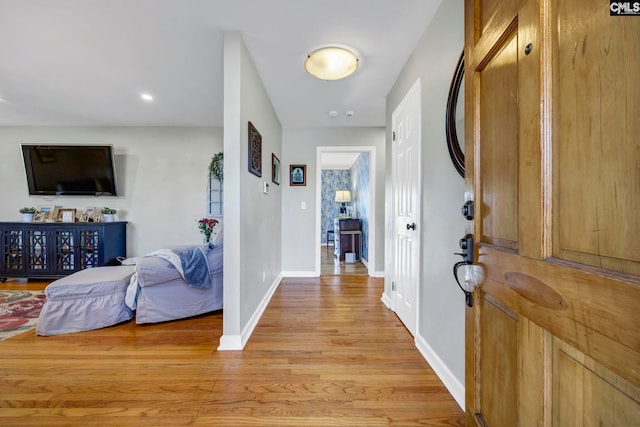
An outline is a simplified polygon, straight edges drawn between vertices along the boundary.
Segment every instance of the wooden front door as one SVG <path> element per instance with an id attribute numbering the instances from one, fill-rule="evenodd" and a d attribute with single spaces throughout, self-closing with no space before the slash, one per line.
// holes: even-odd
<path id="1" fill-rule="evenodd" d="M 475 263 L 483 267 L 485 278 L 474 294 L 474 306 L 466 311 L 466 406 L 468 426 L 640 426 L 640 16 L 609 16 L 609 1 L 593 0 L 465 0 L 465 55 L 466 173 L 467 193 L 475 201 L 476 215 L 469 229 L 476 241 Z"/>

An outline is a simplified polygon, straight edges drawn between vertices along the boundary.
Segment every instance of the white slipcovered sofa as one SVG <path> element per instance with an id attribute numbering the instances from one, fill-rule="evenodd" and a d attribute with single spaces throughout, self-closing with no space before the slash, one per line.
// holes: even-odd
<path id="1" fill-rule="evenodd" d="M 130 283 L 130 287 L 135 286 L 137 297 L 134 307 L 136 311 L 136 323 L 140 324 L 161 322 L 189 317 L 222 309 L 223 301 L 223 246 L 220 244 L 207 251 L 206 256 L 211 282 L 211 288 L 205 289 L 189 285 L 172 263 L 162 258 L 154 256 L 146 256 L 139 259 L 136 266 L 137 278 L 137 283 Z M 133 293 L 130 288 L 129 293 Z"/>

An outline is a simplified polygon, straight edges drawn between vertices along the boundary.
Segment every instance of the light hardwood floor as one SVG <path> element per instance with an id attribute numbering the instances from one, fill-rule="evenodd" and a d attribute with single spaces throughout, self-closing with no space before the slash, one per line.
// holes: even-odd
<path id="1" fill-rule="evenodd" d="M 216 352 L 222 329 L 222 312 L 184 320 L 144 326 L 127 323 L 99 330 L 49 337 L 38 337 L 30 331 L 0 343 L 0 426 L 203 426 L 270 425 L 274 426 L 399 425 L 461 426 L 464 422 L 463 413 L 415 347 L 413 339 L 394 314 L 380 302 L 383 280 L 351 275 L 303 279 L 283 279 L 243 352 Z M 24 283 L 10 280 L 0 288 L 43 288 L 45 283 Z"/>

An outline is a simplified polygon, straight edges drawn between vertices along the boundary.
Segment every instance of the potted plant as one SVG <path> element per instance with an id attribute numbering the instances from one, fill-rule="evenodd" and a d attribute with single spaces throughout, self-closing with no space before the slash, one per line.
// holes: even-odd
<path id="1" fill-rule="evenodd" d="M 215 226 L 218 222 L 216 219 L 210 218 L 203 218 L 198 221 L 198 227 L 200 231 L 204 236 L 203 241 L 204 244 L 209 245 L 211 238 L 212 233 Z"/>
<path id="2" fill-rule="evenodd" d="M 103 216 L 103 221 L 106 222 L 114 222 L 115 220 L 115 215 L 117 212 L 117 210 L 108 207 L 104 207 L 103 209 L 102 207 L 101 213 Z"/>
<path id="3" fill-rule="evenodd" d="M 223 182 L 223 173 L 224 161 L 223 152 L 219 152 L 212 157 L 209 167 L 210 172 L 213 177 L 221 183 Z"/>
<path id="4" fill-rule="evenodd" d="M 34 214 L 36 213 L 36 209 L 33 207 L 23 207 L 18 211 L 22 214 L 23 222 L 31 222 L 33 219 Z"/>

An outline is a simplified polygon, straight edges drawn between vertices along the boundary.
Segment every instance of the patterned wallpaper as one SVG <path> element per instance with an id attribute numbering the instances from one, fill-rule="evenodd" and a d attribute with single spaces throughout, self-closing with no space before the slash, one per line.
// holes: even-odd
<path id="1" fill-rule="evenodd" d="M 351 186 L 350 186 L 352 194 L 354 210 L 354 215 L 361 219 L 362 235 L 362 258 L 368 261 L 368 236 L 370 212 L 369 188 L 370 156 L 370 152 L 363 152 L 358 157 L 356 161 L 350 170 Z"/>
<path id="2" fill-rule="evenodd" d="M 338 190 L 350 190 L 350 170 L 322 170 L 321 181 L 322 179 L 321 190 L 322 191 L 321 198 L 321 243 L 326 244 L 327 230 L 333 230 L 333 220 L 340 216 L 340 203 L 335 203 L 335 192 Z"/>
<path id="3" fill-rule="evenodd" d="M 327 230 L 333 230 L 333 220 L 340 216 L 340 204 L 335 202 L 335 191 L 348 189 L 351 193 L 352 201 L 347 206 L 351 208 L 353 216 L 361 220 L 362 228 L 362 258 L 368 261 L 368 247 L 367 243 L 369 226 L 369 184 L 370 156 L 369 152 L 363 152 L 358 157 L 355 163 L 349 170 L 322 170 L 321 181 L 321 242 L 326 245 Z"/>

